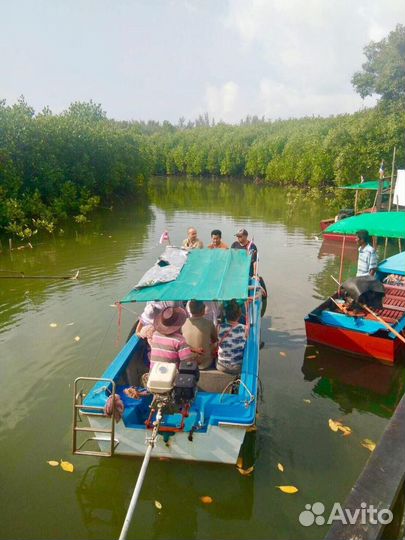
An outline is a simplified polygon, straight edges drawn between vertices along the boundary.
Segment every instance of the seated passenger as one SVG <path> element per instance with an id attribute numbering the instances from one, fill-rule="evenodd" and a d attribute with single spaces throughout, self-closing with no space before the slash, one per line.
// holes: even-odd
<path id="1" fill-rule="evenodd" d="M 134 331 L 139 338 L 150 340 L 153 334 L 154 330 L 154 320 L 161 311 L 168 307 L 175 307 L 179 305 L 179 302 L 170 301 L 162 302 L 148 301 L 141 315 L 138 320 L 132 328 L 127 340 L 131 337 Z"/>
<path id="2" fill-rule="evenodd" d="M 190 227 L 187 231 L 187 237 L 182 243 L 182 247 L 189 249 L 200 249 L 204 247 L 203 243 L 197 236 L 197 231 L 194 227 Z"/>
<path id="3" fill-rule="evenodd" d="M 150 341 L 151 350 L 150 359 L 150 369 L 155 362 L 174 362 L 178 365 L 180 361 L 186 360 L 192 360 L 196 357 L 180 332 L 180 330 L 187 318 L 187 313 L 182 307 L 167 307 L 155 317 L 153 325 L 155 330 Z"/>
<path id="4" fill-rule="evenodd" d="M 197 353 L 196 359 L 201 370 L 209 368 L 213 362 L 214 354 L 216 348 L 217 336 L 217 331 L 212 321 L 204 317 L 205 313 L 205 304 L 201 301 L 191 300 L 188 305 L 192 317 L 186 320 L 182 328 L 182 333 L 187 343 L 195 353 Z"/>
<path id="5" fill-rule="evenodd" d="M 222 233 L 221 231 L 216 229 L 211 232 L 211 244 L 207 245 L 208 249 L 228 249 L 229 247 L 227 244 L 222 241 Z"/>
<path id="6" fill-rule="evenodd" d="M 217 327 L 219 320 L 222 316 L 222 303 L 215 301 L 204 301 L 205 307 L 205 311 L 203 317 L 208 320 L 213 322 L 215 328 Z M 188 301 L 186 305 L 186 310 L 189 317 L 191 316 L 190 305 L 192 301 Z"/>
<path id="7" fill-rule="evenodd" d="M 246 340 L 246 326 L 238 322 L 241 316 L 241 308 L 234 299 L 225 306 L 225 312 L 226 322 L 219 325 L 218 338 L 218 356 L 216 366 L 219 371 L 238 375 L 241 371 Z"/>

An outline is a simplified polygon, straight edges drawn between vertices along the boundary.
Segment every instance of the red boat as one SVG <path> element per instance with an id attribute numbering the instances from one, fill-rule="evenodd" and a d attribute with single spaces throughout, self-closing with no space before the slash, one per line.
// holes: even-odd
<path id="1" fill-rule="evenodd" d="M 357 206 L 358 192 L 363 190 L 374 191 L 378 192 L 378 190 L 381 186 L 381 190 L 387 190 L 391 183 L 387 180 L 382 181 L 380 186 L 379 180 L 372 180 L 370 181 L 365 181 L 347 186 L 340 186 L 341 189 L 355 190 L 356 194 L 355 195 L 354 210 L 350 209 L 341 210 L 336 218 L 332 218 L 321 220 L 320 225 L 321 231 L 325 230 L 337 220 L 345 219 L 348 217 L 365 213 L 376 212 L 377 210 L 377 192 L 373 207 L 358 211 Z M 343 235 L 338 233 L 324 233 L 322 237 L 326 240 L 330 240 L 334 241 L 338 240 L 342 241 Z M 346 242 L 356 242 L 356 234 L 350 235 L 346 235 Z"/>
<path id="2" fill-rule="evenodd" d="M 311 343 L 317 343 L 353 354 L 370 357 L 386 363 L 392 364 L 405 354 L 405 251 L 385 260 L 379 265 L 376 277 L 379 282 L 380 294 L 383 299 L 380 303 L 380 309 L 371 310 L 362 303 L 363 312 L 356 312 L 343 309 L 343 300 L 339 300 L 339 293 L 329 298 L 307 315 L 305 322 L 307 341 Z M 356 230 L 367 229 L 371 235 L 395 238 L 405 238 L 404 216 L 403 212 L 380 212 L 373 214 L 367 214 L 345 219 L 332 226 L 332 231 L 347 235 Z"/>

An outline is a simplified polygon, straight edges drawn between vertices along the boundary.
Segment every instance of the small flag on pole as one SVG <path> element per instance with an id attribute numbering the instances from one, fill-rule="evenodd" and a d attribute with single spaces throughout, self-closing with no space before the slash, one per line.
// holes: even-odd
<path id="1" fill-rule="evenodd" d="M 170 239 L 169 234 L 167 230 L 165 230 L 162 234 L 159 241 L 159 244 L 163 244 L 164 242 L 168 242 L 170 245 Z"/>

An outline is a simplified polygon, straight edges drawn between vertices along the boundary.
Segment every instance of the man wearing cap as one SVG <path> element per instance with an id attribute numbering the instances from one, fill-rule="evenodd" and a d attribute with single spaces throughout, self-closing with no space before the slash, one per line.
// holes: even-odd
<path id="1" fill-rule="evenodd" d="M 256 245 L 252 241 L 248 239 L 248 233 L 246 229 L 239 229 L 235 235 L 238 241 L 233 242 L 231 246 L 232 249 L 245 249 L 251 256 L 250 276 L 256 275 L 257 257 L 257 249 Z"/>
<path id="2" fill-rule="evenodd" d="M 157 314 L 153 325 L 155 329 L 150 344 L 151 348 L 150 363 L 150 369 L 155 362 L 170 362 L 178 364 L 181 361 L 194 359 L 195 355 L 180 332 L 180 330 L 187 318 L 187 312 L 181 307 L 167 307 L 161 312 Z"/>

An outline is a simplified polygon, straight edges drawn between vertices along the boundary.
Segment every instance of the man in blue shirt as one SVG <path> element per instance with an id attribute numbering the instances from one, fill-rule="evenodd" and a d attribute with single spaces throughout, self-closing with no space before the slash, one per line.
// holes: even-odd
<path id="1" fill-rule="evenodd" d="M 368 243 L 369 235 L 367 230 L 359 230 L 356 234 L 357 238 L 358 250 L 359 251 L 357 272 L 356 276 L 365 276 L 369 275 L 374 276 L 377 268 L 377 255 L 375 249 Z"/>

